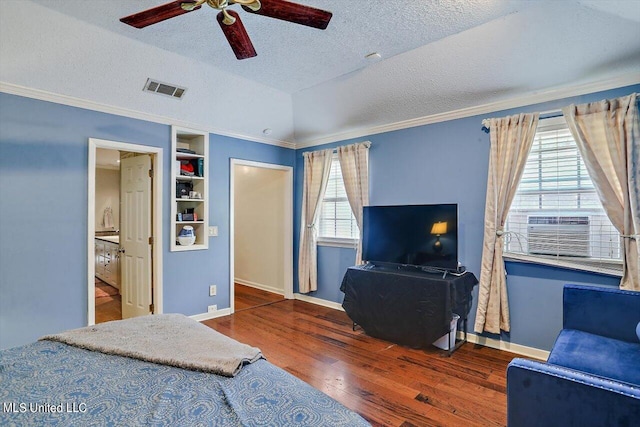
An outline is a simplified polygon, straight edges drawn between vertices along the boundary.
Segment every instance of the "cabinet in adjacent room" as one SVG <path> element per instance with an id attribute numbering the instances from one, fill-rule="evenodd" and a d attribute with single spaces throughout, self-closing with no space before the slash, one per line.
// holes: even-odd
<path id="1" fill-rule="evenodd" d="M 119 249 L 119 244 L 114 242 L 98 238 L 95 238 L 95 276 L 112 286 L 119 289 L 120 276 L 119 263 L 120 256 Z"/>

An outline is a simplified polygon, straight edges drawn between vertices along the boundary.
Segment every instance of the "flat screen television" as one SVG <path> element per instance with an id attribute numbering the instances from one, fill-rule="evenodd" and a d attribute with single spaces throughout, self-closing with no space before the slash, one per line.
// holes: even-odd
<path id="1" fill-rule="evenodd" d="M 411 266 L 425 269 L 456 270 L 458 266 L 458 204 L 431 204 L 428 205 L 368 206 L 363 208 L 363 260 L 375 265 Z"/>

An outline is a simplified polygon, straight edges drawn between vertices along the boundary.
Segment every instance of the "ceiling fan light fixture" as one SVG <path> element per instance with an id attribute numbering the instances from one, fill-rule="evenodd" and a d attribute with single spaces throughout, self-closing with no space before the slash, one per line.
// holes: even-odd
<path id="1" fill-rule="evenodd" d="M 194 10 L 203 4 L 206 0 L 198 0 L 200 1 L 192 2 L 185 2 L 180 4 L 181 9 L 185 11 L 189 12 Z"/>
<path id="2" fill-rule="evenodd" d="M 221 22 L 226 25 L 232 25 L 236 22 L 236 18 L 232 16 L 228 13 L 226 9 L 222 9 L 222 13 L 224 17 Z"/>
<path id="3" fill-rule="evenodd" d="M 248 8 L 252 11 L 254 12 L 258 11 L 261 7 L 261 4 L 259 0 L 233 0 L 233 3 L 235 3 L 239 4 Z"/>

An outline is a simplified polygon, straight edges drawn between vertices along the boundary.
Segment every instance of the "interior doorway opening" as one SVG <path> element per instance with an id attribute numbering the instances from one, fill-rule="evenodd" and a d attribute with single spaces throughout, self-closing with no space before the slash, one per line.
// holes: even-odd
<path id="1" fill-rule="evenodd" d="M 162 166 L 162 148 L 89 138 L 88 191 L 88 224 L 87 267 L 88 293 L 87 324 L 92 325 L 99 322 L 137 316 L 152 313 L 162 313 Z"/>
<path id="2" fill-rule="evenodd" d="M 293 202 L 293 171 L 292 167 L 236 159 L 232 159 L 230 170 L 231 191 L 230 196 L 230 300 L 231 312 L 261 305 L 268 304 L 287 298 L 293 299 Z"/>
<path id="3" fill-rule="evenodd" d="M 96 148 L 95 188 L 95 247 L 94 251 L 95 267 L 95 323 L 122 319 L 121 295 L 120 254 L 119 240 L 120 224 L 120 168 L 121 158 L 128 153 L 102 148 Z"/>

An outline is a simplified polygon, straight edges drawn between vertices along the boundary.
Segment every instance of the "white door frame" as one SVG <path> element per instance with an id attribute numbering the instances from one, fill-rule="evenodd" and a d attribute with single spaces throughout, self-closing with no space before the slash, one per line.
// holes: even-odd
<path id="1" fill-rule="evenodd" d="M 236 166 L 249 166 L 259 168 L 280 170 L 286 172 L 284 209 L 285 215 L 284 244 L 284 297 L 288 299 L 294 299 L 293 290 L 293 167 L 288 166 L 237 159 L 232 158 L 230 161 L 230 207 L 229 211 L 230 227 L 230 302 L 230 309 L 233 314 L 235 310 L 234 298 L 235 294 L 234 285 L 235 280 L 234 261 L 234 201 L 235 195 L 234 172 Z"/>
<path id="2" fill-rule="evenodd" d="M 93 138 L 89 138 L 88 175 L 88 225 L 87 256 L 88 266 L 87 270 L 88 290 L 88 315 L 87 319 L 88 325 L 95 325 L 95 237 L 95 192 L 96 170 L 96 149 L 100 148 L 130 152 L 150 154 L 153 158 L 154 174 L 152 192 L 153 196 L 152 217 L 152 232 L 154 236 L 152 258 L 153 294 L 154 314 L 161 314 L 163 310 L 162 290 L 163 286 L 162 280 L 163 243 L 164 239 L 162 227 L 163 221 L 163 211 L 162 190 L 164 161 L 163 160 L 163 148 Z"/>

